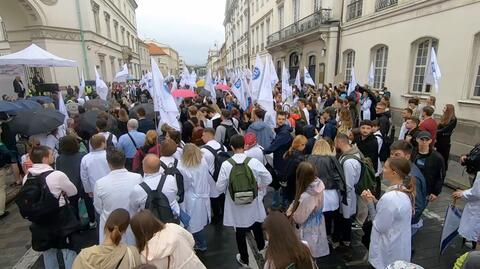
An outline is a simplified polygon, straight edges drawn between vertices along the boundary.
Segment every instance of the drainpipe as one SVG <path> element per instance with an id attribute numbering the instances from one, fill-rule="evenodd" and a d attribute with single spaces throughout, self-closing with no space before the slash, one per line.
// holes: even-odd
<path id="1" fill-rule="evenodd" d="M 340 21 L 338 25 L 337 34 L 336 54 L 335 67 L 335 76 L 338 75 L 339 68 L 340 50 L 341 29 L 341 26 L 343 22 L 344 10 L 345 0 L 342 0 L 342 5 Z"/>
<path id="2" fill-rule="evenodd" d="M 247 11 L 247 24 L 248 28 L 247 33 L 247 68 L 249 69 L 251 68 L 250 61 L 250 52 L 251 48 L 250 39 L 250 1 L 247 1 L 247 6 L 248 4 Z"/>
<path id="3" fill-rule="evenodd" d="M 88 72 L 89 68 L 89 65 L 87 55 L 85 40 L 83 26 L 79 0 L 76 0 L 77 17 L 78 19 L 80 34 L 81 41 L 82 47 L 82 52 L 84 60 L 84 65 L 86 70 L 87 70 L 86 74 L 87 80 L 90 80 L 90 73 Z"/>

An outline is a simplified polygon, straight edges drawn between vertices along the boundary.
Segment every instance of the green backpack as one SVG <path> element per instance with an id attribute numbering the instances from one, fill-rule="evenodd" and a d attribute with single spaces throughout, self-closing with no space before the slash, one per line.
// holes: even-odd
<path id="1" fill-rule="evenodd" d="M 372 162 L 369 157 L 365 157 L 362 155 L 360 159 L 355 155 L 347 155 L 341 160 L 342 168 L 344 163 L 344 162 L 350 159 L 354 159 L 361 163 L 361 172 L 360 177 L 358 182 L 355 186 L 355 190 L 356 194 L 360 195 L 363 191 L 368 189 L 373 192 L 375 191 L 377 182 L 376 180 L 375 173 Z"/>
<path id="2" fill-rule="evenodd" d="M 248 157 L 241 164 L 237 163 L 231 158 L 227 160 L 233 167 L 232 168 L 229 177 L 229 192 L 232 199 L 236 205 L 243 205 L 252 203 L 258 194 L 258 188 L 257 183 L 252 171 L 248 165 L 248 164 L 251 159 L 252 158 Z"/>

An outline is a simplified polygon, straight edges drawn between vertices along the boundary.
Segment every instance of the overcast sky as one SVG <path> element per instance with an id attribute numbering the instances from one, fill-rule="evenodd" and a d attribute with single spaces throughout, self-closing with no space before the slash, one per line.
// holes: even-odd
<path id="1" fill-rule="evenodd" d="M 166 43 L 178 51 L 187 64 L 206 64 L 208 49 L 213 48 L 216 41 L 219 49 L 224 40 L 224 29 L 223 24 L 225 5 L 225 0 L 137 0 L 138 8 L 136 11 L 138 35 L 142 38 L 152 38 L 162 43 Z"/>

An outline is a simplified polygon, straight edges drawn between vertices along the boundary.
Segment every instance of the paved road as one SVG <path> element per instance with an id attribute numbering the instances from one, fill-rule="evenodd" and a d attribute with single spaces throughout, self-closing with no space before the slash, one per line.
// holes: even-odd
<path id="1" fill-rule="evenodd" d="M 450 201 L 450 196 L 453 190 L 445 186 L 438 201 L 430 204 L 424 214 L 424 226 L 418 233 L 414 241 L 415 254 L 412 261 L 426 268 L 452 268 L 452 264 L 459 255 L 467 251 L 466 247 L 462 247 L 460 238 L 458 237 L 442 257 L 438 252 L 440 235 L 445 211 Z M 44 268 L 40 255 L 30 249 L 30 233 L 28 229 L 28 222 L 22 219 L 15 204 L 9 204 L 8 209 L 11 213 L 8 217 L 0 221 L 0 268 Z M 209 225 L 207 230 L 209 249 L 204 253 L 197 254 L 208 268 L 240 268 L 235 260 L 235 254 L 237 253 L 234 230 L 228 227 Z M 346 262 L 362 257 L 366 251 L 359 241 L 362 232 L 357 231 L 351 248 L 339 248 L 333 251 L 330 256 L 320 259 L 319 264 L 321 268 L 370 268 L 367 266 L 345 266 Z M 250 258 L 250 268 L 263 268 L 262 261 Z M 87 239 L 95 236 L 94 231 L 84 235 Z M 458 206 L 463 207 L 463 203 Z M 250 257 L 255 256 L 251 253 Z"/>

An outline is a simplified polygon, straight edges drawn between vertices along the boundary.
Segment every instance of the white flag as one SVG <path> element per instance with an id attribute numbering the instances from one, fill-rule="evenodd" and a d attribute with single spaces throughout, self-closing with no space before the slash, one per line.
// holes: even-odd
<path id="1" fill-rule="evenodd" d="M 286 67 L 285 62 L 283 62 L 282 69 L 282 101 L 285 102 L 286 102 L 286 100 L 292 96 L 292 89 L 289 83 L 290 75 L 288 70 Z"/>
<path id="2" fill-rule="evenodd" d="M 176 105 L 173 97 L 168 90 L 168 89 L 164 84 L 164 78 L 155 60 L 151 58 L 152 77 L 153 85 L 153 90 L 154 94 L 152 95 L 154 103 L 154 110 L 160 112 L 160 119 L 159 123 L 158 128 L 165 123 L 174 128 L 180 131 L 180 125 L 178 121 L 179 113 L 178 109 Z"/>
<path id="3" fill-rule="evenodd" d="M 80 81 L 79 88 L 78 98 L 81 98 L 85 93 L 85 82 L 83 68 L 82 71 L 81 77 Z"/>
<path id="4" fill-rule="evenodd" d="M 99 96 L 102 99 L 106 101 L 107 100 L 108 92 L 108 87 L 104 81 L 101 78 L 96 68 L 95 67 L 96 85 L 96 92 Z"/>
<path id="5" fill-rule="evenodd" d="M 272 89 L 273 91 L 272 85 L 275 79 L 272 75 L 266 75 L 271 73 L 270 69 L 272 65 L 268 63 L 271 59 L 269 53 L 267 56 L 267 63 L 265 66 L 264 73 L 265 75 L 263 77 L 257 102 L 266 112 L 265 118 L 265 122 L 269 127 L 273 128 L 276 126 L 275 119 L 276 115 L 273 104 L 274 103 Z"/>
<path id="6" fill-rule="evenodd" d="M 355 73 L 354 67 L 352 65 L 351 74 L 351 79 L 348 86 L 348 90 L 347 95 L 349 95 L 354 91 L 356 86 L 357 86 L 357 83 Z"/>
<path id="7" fill-rule="evenodd" d="M 374 83 L 374 74 L 375 76 L 374 66 L 373 62 L 371 62 L 368 78 L 368 85 L 372 87 L 373 87 Z"/>
<path id="8" fill-rule="evenodd" d="M 115 76 L 114 81 L 119 82 L 125 82 L 127 79 L 129 75 L 129 72 L 127 64 L 125 64 L 122 66 L 122 70 L 119 71 Z"/>
<path id="9" fill-rule="evenodd" d="M 66 135 L 66 131 L 68 127 L 68 123 L 67 121 L 69 117 L 64 101 L 62 92 L 59 92 L 59 98 L 58 103 L 59 101 L 58 107 L 59 107 L 58 111 L 64 115 L 65 115 L 64 122 L 64 124 L 59 127 L 59 137 L 57 138 L 60 138 Z"/>
<path id="10" fill-rule="evenodd" d="M 197 77 L 195 70 L 192 70 L 192 73 L 190 74 L 189 81 L 187 85 L 189 85 L 191 89 L 195 88 L 196 87 L 196 83 Z"/>
<path id="11" fill-rule="evenodd" d="M 315 84 L 311 76 L 308 71 L 308 70 L 304 65 L 304 84 L 310 85 L 315 87 Z"/>
<path id="12" fill-rule="evenodd" d="M 299 91 L 301 90 L 301 86 L 300 73 L 300 72 L 298 68 L 295 80 L 294 85 L 296 85 L 296 86 Z"/>
<path id="13" fill-rule="evenodd" d="M 279 81 L 277 73 L 275 69 L 275 66 L 272 59 L 271 55 L 267 55 L 267 56 L 266 60 L 269 65 L 269 71 L 267 74 L 265 71 L 265 74 L 269 76 L 270 84 L 271 82 L 271 86 L 272 92 L 275 87 L 278 81 Z"/>
<path id="14" fill-rule="evenodd" d="M 252 83 L 251 81 L 252 87 L 252 91 L 251 89 L 252 95 L 252 101 L 254 101 L 258 100 L 259 94 L 261 89 L 260 89 L 262 82 L 264 70 L 264 66 L 263 62 L 257 53 L 255 64 L 252 73 Z"/>
<path id="15" fill-rule="evenodd" d="M 183 87 L 186 85 L 188 85 L 190 80 L 190 74 L 185 64 L 183 67 L 183 70 L 181 75 L 180 86 Z"/>
<path id="16" fill-rule="evenodd" d="M 208 69 L 205 80 L 205 84 L 204 88 L 210 93 L 212 100 L 216 100 L 216 94 L 214 82 L 213 82 L 211 69 Z"/>
<path id="17" fill-rule="evenodd" d="M 236 97 L 240 105 L 243 110 L 246 110 L 247 107 L 244 93 L 245 89 L 244 82 L 241 77 L 238 77 L 234 82 L 231 88 L 231 90 Z"/>
<path id="18" fill-rule="evenodd" d="M 427 68 L 426 83 L 429 84 L 433 84 L 435 88 L 436 93 L 438 93 L 439 87 L 439 83 L 442 76 L 441 72 L 437 59 L 435 50 L 432 46 L 431 51 L 430 60 L 429 64 Z"/>

